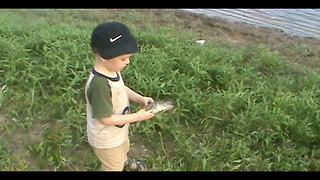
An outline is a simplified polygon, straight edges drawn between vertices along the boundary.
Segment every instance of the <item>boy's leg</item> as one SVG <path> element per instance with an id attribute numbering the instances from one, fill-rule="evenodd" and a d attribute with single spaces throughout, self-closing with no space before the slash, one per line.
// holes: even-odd
<path id="1" fill-rule="evenodd" d="M 107 149 L 103 149 L 92 147 L 95 154 L 101 162 L 102 163 L 101 168 L 102 171 L 122 171 L 127 160 L 127 153 L 128 153 L 130 148 L 130 144 L 129 139 L 119 146 L 113 148 Z"/>

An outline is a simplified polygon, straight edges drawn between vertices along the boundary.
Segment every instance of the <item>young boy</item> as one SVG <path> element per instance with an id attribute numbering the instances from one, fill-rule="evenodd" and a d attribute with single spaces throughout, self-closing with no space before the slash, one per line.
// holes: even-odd
<path id="1" fill-rule="evenodd" d="M 91 37 L 91 47 L 95 55 L 95 63 L 86 85 L 85 90 L 85 95 L 87 103 L 87 129 L 88 141 L 92 148 L 95 154 L 102 163 L 102 170 L 109 171 L 122 171 L 128 160 L 127 155 L 130 145 L 128 136 L 130 123 L 140 121 L 147 120 L 152 118 L 156 115 L 143 108 L 135 113 L 130 113 L 129 104 L 129 100 L 139 103 L 144 107 L 153 102 L 152 98 L 139 95 L 124 84 L 120 71 L 130 63 L 130 57 L 138 51 L 138 46 L 135 38 L 124 24 L 117 22 L 107 22 L 97 26 L 93 31 Z"/>

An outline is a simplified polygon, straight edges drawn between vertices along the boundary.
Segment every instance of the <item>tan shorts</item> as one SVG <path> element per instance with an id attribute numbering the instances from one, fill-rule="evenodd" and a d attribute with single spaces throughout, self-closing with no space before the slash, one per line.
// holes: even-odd
<path id="1" fill-rule="evenodd" d="M 101 162 L 102 163 L 101 168 L 102 171 L 122 171 L 126 162 L 127 162 L 127 152 L 128 154 L 130 148 L 130 144 L 129 139 L 119 146 L 113 148 L 107 149 L 96 148 L 92 146 L 94 152 L 97 157 Z"/>

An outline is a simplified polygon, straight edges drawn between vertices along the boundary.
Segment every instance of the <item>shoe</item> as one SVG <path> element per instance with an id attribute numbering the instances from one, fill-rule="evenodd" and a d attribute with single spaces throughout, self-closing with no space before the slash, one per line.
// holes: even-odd
<path id="1" fill-rule="evenodd" d="M 146 171 L 147 169 L 145 165 L 139 160 L 138 159 L 136 163 L 137 167 L 137 170 L 140 171 Z"/>
<path id="2" fill-rule="evenodd" d="M 136 170 L 137 169 L 137 165 L 135 161 L 136 160 L 130 159 L 128 161 L 128 165 L 131 170 Z"/>
<path id="3" fill-rule="evenodd" d="M 136 160 L 130 159 L 128 161 L 128 165 L 131 170 L 140 171 L 146 171 L 147 168 L 146 167 L 140 160 L 134 161 Z"/>

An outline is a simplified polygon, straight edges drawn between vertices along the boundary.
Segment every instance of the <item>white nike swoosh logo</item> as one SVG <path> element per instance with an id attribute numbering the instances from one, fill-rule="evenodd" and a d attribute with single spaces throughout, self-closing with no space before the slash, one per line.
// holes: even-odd
<path id="1" fill-rule="evenodd" d="M 110 38 L 110 42 L 112 43 L 116 41 L 117 40 L 123 36 L 121 35 L 118 36 L 114 38 Z"/>

